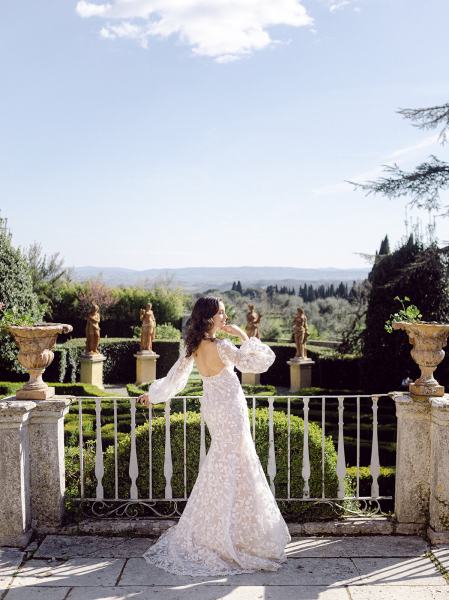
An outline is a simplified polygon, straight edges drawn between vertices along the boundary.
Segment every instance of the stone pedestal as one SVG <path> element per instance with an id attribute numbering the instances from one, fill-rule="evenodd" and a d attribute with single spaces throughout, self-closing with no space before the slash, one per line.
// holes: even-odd
<path id="1" fill-rule="evenodd" d="M 408 393 L 391 393 L 396 405 L 397 427 L 396 471 L 395 496 L 395 515 L 398 523 L 423 524 L 428 522 L 430 490 L 430 457 L 431 449 L 430 426 L 430 404 L 427 397 L 415 397 Z"/>
<path id="2" fill-rule="evenodd" d="M 312 381 L 312 366 L 316 363 L 309 358 L 301 359 L 292 359 L 286 362 L 290 367 L 290 392 L 294 393 L 301 389 L 311 387 Z"/>
<path id="3" fill-rule="evenodd" d="M 140 386 L 140 385 L 153 382 L 156 378 L 156 362 L 160 355 L 150 351 L 140 351 L 133 355 L 136 359 L 136 385 Z"/>
<path id="4" fill-rule="evenodd" d="M 29 426 L 30 413 L 37 404 L 30 401 L 17 401 L 14 397 L 0 401 L 0 545 L 23 546 L 27 544 L 31 536 L 30 471 Z"/>
<path id="5" fill-rule="evenodd" d="M 30 461 L 30 479 L 32 526 L 36 531 L 44 531 L 48 527 L 59 527 L 62 523 L 64 508 L 65 474 L 64 445 L 64 415 L 69 411 L 70 398 L 55 397 L 51 400 L 38 402 L 31 412 L 29 429 Z"/>
<path id="6" fill-rule="evenodd" d="M 246 384 L 247 385 L 260 385 L 260 374 L 258 373 L 242 373 L 241 377 L 241 381 L 242 385 Z"/>
<path id="7" fill-rule="evenodd" d="M 431 424 L 430 429 L 431 452 L 430 459 L 430 469 L 431 477 L 428 537 L 432 543 L 449 543 L 449 394 L 442 397 L 430 397 Z"/>
<path id="8" fill-rule="evenodd" d="M 55 396 L 55 387 L 47 386 L 46 385 L 45 389 L 23 389 L 17 390 L 16 395 L 17 400 L 26 400 L 39 401 L 46 400 Z"/>
<path id="9" fill-rule="evenodd" d="M 105 355 L 99 354 L 93 355 L 82 355 L 80 358 L 81 367 L 80 372 L 80 382 L 94 385 L 102 389 L 103 389 L 103 364 L 106 359 Z"/>

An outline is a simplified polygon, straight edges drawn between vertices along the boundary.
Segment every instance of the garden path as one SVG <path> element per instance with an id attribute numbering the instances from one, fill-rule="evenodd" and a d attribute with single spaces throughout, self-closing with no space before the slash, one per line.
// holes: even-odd
<path id="1" fill-rule="evenodd" d="M 449 546 L 431 547 L 422 538 L 407 536 L 335 537 L 294 537 L 288 547 L 288 562 L 276 573 L 267 572 L 229 577 L 195 578 L 174 576 L 146 563 L 141 556 L 153 539 L 138 537 L 130 538 L 120 537 L 49 535 L 40 541 L 34 541 L 23 551 L 11 548 L 0 549 L 0 600 L 126 600 L 220 600 L 340 600 L 448 600 Z"/>

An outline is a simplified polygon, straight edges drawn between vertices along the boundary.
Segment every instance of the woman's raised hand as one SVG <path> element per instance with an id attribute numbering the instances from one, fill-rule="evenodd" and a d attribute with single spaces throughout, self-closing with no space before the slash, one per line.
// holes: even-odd
<path id="1" fill-rule="evenodd" d="M 148 392 L 147 392 L 142 395 L 138 397 L 137 402 L 142 405 L 148 408 L 151 403 L 150 398 Z"/>
<path id="2" fill-rule="evenodd" d="M 237 336 L 244 340 L 248 339 L 246 332 L 236 325 L 232 324 L 227 324 L 222 327 L 222 330 L 227 333 L 231 335 Z"/>

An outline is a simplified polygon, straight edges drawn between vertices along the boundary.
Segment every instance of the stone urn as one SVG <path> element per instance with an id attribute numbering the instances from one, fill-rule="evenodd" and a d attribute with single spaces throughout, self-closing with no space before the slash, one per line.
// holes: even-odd
<path id="1" fill-rule="evenodd" d="M 18 361 L 29 372 L 29 380 L 21 389 L 16 392 L 16 399 L 39 400 L 45 400 L 55 395 L 55 387 L 50 387 L 43 381 L 42 376 L 45 370 L 51 363 L 54 357 L 53 349 L 55 345 L 58 334 L 63 333 L 70 333 L 73 329 L 72 325 L 64 324 L 44 323 L 32 326 L 10 326 L 9 330 L 19 348 Z"/>
<path id="2" fill-rule="evenodd" d="M 434 322 L 394 322 L 392 325 L 393 329 L 406 331 L 408 335 L 410 344 L 414 347 L 411 351 L 411 355 L 413 359 L 420 368 L 421 374 L 419 378 L 409 386 L 409 390 L 412 394 L 420 396 L 444 396 L 444 387 L 437 382 L 433 375 L 436 368 L 444 359 L 445 353 L 443 349 L 446 345 L 449 334 L 449 324 L 442 324 Z"/>

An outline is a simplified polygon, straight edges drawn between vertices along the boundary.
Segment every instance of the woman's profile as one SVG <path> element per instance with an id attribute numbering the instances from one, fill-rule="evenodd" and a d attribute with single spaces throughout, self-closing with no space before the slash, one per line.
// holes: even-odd
<path id="1" fill-rule="evenodd" d="M 255 449 L 250 430 L 246 400 L 233 366 L 244 372 L 260 373 L 268 370 L 276 357 L 270 348 L 235 325 L 227 325 L 224 303 L 216 297 L 201 297 L 195 303 L 185 337 L 185 349 L 166 377 L 152 382 L 148 392 L 138 399 L 143 404 L 165 402 L 184 388 L 195 362 L 203 382 L 203 396 L 201 400 L 201 410 L 211 435 L 211 444 L 192 491 L 179 522 L 162 535 L 144 554 L 146 561 L 172 573 L 193 576 L 228 575 L 265 570 L 277 570 L 285 560 L 285 546 L 290 540 L 288 529 L 270 489 Z M 220 330 L 242 338 L 240 349 L 226 339 L 218 339 L 215 334 Z"/>

